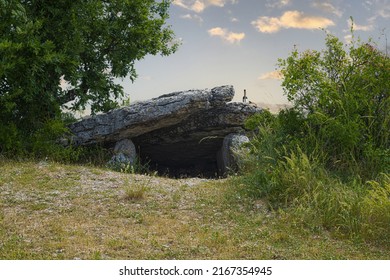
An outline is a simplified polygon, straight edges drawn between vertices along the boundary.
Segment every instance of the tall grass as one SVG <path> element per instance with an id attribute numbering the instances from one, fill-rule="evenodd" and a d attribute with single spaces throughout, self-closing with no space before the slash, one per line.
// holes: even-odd
<path id="1" fill-rule="evenodd" d="M 362 211 L 363 224 L 361 229 L 363 237 L 370 239 L 386 240 L 388 244 L 390 241 L 390 176 L 387 174 L 382 174 L 377 181 L 371 181 L 367 182 L 368 186 L 368 192 L 364 197 L 361 205 Z"/>
<path id="2" fill-rule="evenodd" d="M 249 148 L 240 154 L 240 163 L 243 174 L 241 180 L 247 187 L 246 193 L 255 198 L 263 198 L 268 202 L 271 209 L 282 211 L 296 223 L 314 230 L 326 230 L 340 236 L 384 244 L 390 247 L 390 176 L 386 173 L 382 173 L 375 178 L 365 182 L 356 172 L 354 176 L 343 176 L 328 167 L 324 162 L 327 154 L 322 150 L 311 147 L 309 155 L 299 144 L 299 138 L 291 138 L 287 137 L 281 127 L 276 116 L 272 122 L 258 125 Z"/>

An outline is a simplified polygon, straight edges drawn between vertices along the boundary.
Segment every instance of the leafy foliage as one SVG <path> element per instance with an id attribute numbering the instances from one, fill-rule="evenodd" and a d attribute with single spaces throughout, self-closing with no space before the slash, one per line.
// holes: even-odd
<path id="1" fill-rule="evenodd" d="M 5 139 L 0 139 L 0 149 L 7 150 L 9 140 L 15 136 L 16 130 L 22 138 L 31 136 L 34 131 L 43 127 L 45 122 L 59 117 L 61 105 L 75 110 L 82 109 L 89 103 L 92 113 L 112 109 L 116 104 L 114 100 L 123 96 L 123 89 L 114 79 L 129 76 L 133 81 L 136 77 L 134 63 L 148 54 L 157 54 L 168 55 L 175 51 L 177 45 L 173 41 L 173 31 L 165 25 L 170 1 L 140 0 L 127 1 L 123 0 L 106 1 L 102 0 L 80 1 L 61 0 L 57 1 L 35 0 L 30 1 L 18 0 L 1 0 L 0 5 L 0 118 L 1 122 L 0 133 Z"/>
<path id="2" fill-rule="evenodd" d="M 279 60 L 279 65 L 284 76 L 283 86 L 286 95 L 293 104 L 293 108 L 283 110 L 276 116 L 272 116 L 266 111 L 247 120 L 247 128 L 254 130 L 249 152 L 243 160 L 244 175 L 242 179 L 248 188 L 246 193 L 257 199 L 261 197 L 267 201 L 271 209 L 276 209 L 298 225 L 303 225 L 315 231 L 326 229 L 338 235 L 364 239 L 389 246 L 389 197 L 390 145 L 389 139 L 390 127 L 390 102 L 389 91 L 390 79 L 389 74 L 390 62 L 388 57 L 374 48 L 372 42 L 366 43 L 355 41 L 346 50 L 340 40 L 332 35 L 326 35 L 326 48 L 322 51 L 306 51 L 299 53 L 295 48 L 288 58 Z"/>
<path id="3" fill-rule="evenodd" d="M 284 76 L 283 86 L 286 96 L 294 105 L 294 110 L 301 115 L 301 120 L 306 124 L 297 129 L 307 135 L 313 135 L 311 143 L 305 143 L 312 147 L 319 148 L 328 155 L 328 164 L 338 169 L 346 167 L 364 170 L 375 162 L 381 166 L 378 171 L 384 171 L 389 168 L 388 158 L 390 157 L 390 113 L 390 59 L 373 47 L 372 43 L 352 42 L 347 52 L 338 38 L 332 35 L 327 35 L 326 42 L 326 48 L 323 52 L 313 51 L 306 51 L 300 54 L 295 48 L 288 58 L 279 60 L 279 65 Z M 361 174 L 368 177 L 374 175 L 371 169 L 367 174 Z M 339 162 L 343 162 L 346 166 L 338 166 Z"/>

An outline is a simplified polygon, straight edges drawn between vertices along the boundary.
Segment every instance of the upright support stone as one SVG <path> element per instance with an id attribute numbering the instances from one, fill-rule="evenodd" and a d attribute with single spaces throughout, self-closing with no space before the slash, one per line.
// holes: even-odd
<path id="1" fill-rule="evenodd" d="M 247 136 L 239 134 L 229 134 L 224 138 L 223 143 L 221 148 L 217 154 L 217 160 L 219 175 L 222 176 L 226 176 L 229 172 L 233 172 L 237 171 L 238 167 L 237 157 L 237 153 L 244 143 L 248 143 L 249 139 Z"/>
<path id="2" fill-rule="evenodd" d="M 130 166 L 134 165 L 137 156 L 136 151 L 135 145 L 133 143 L 130 139 L 124 139 L 119 141 L 115 144 L 114 151 L 113 149 L 114 154 L 110 161 L 109 160 L 108 165 L 118 169 L 123 169 L 129 166 Z"/>

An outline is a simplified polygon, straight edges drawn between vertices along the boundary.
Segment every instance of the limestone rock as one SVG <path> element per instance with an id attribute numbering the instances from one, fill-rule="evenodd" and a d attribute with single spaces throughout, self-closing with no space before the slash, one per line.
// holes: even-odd
<path id="1" fill-rule="evenodd" d="M 226 175 L 229 171 L 235 172 L 238 168 L 237 157 L 237 153 L 244 143 L 248 143 L 249 139 L 246 135 L 238 134 L 232 134 L 234 133 L 228 135 L 224 138 L 223 143 L 221 148 L 218 152 L 217 157 L 218 169 L 221 175 Z"/>
<path id="2" fill-rule="evenodd" d="M 222 86 L 207 90 L 192 90 L 168 94 L 146 101 L 136 103 L 127 107 L 113 110 L 107 113 L 85 118 L 78 122 L 71 124 L 69 127 L 74 136 L 72 139 L 73 145 L 83 145 L 106 142 L 115 142 L 121 139 L 132 138 L 152 131 L 157 129 L 174 125 L 179 123 L 195 113 L 208 109 L 220 106 L 232 100 L 234 94 L 234 90 L 232 86 Z"/>
<path id="3" fill-rule="evenodd" d="M 118 141 L 115 146 L 113 152 L 114 150 L 114 154 L 119 154 L 121 153 L 129 157 L 130 158 L 135 159 L 136 155 L 136 151 L 135 147 L 133 143 L 130 139 L 123 139 L 119 141 Z"/>
<path id="4" fill-rule="evenodd" d="M 132 165 L 135 163 L 137 155 L 136 153 L 136 149 L 133 142 L 129 139 L 122 139 L 115 144 L 114 151 L 113 149 L 114 154 L 110 161 L 109 160 L 108 165 L 113 167 L 116 169 L 122 169 Z"/>

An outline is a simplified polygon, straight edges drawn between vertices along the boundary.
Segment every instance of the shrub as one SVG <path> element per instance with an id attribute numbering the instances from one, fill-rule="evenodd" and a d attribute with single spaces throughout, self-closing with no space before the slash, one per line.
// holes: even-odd
<path id="1" fill-rule="evenodd" d="M 390 132 L 390 97 L 389 93 L 390 81 L 390 58 L 374 48 L 372 42 L 353 41 L 346 50 L 342 42 L 335 36 L 328 34 L 325 43 L 326 48 L 322 51 L 305 51 L 300 53 L 295 48 L 288 58 L 279 60 L 280 70 L 284 77 L 282 85 L 286 96 L 294 105 L 293 110 L 281 112 L 279 118 L 283 133 L 293 138 L 306 153 L 319 152 L 324 156 L 323 160 L 328 169 L 338 170 L 345 174 L 356 175 L 368 180 L 374 178 L 381 172 L 389 172 L 388 158 L 390 146 L 389 136 Z"/>
<path id="2" fill-rule="evenodd" d="M 263 198 L 270 203 L 270 208 L 282 211 L 296 223 L 317 230 L 325 229 L 343 236 L 390 244 L 390 181 L 389 177 L 390 165 L 390 98 L 389 94 L 390 80 L 390 58 L 372 47 L 372 42 L 364 43 L 355 40 L 346 51 L 342 42 L 333 35 L 327 35 L 326 40 L 326 47 L 324 51 L 306 51 L 299 53 L 295 48 L 288 58 L 278 61 L 284 78 L 282 85 L 287 97 L 294 105 L 291 109 L 284 109 L 276 117 L 265 111 L 247 120 L 246 128 L 254 131 L 249 147 L 250 151 L 241 160 L 244 173 L 241 180 L 247 186 L 246 193 L 253 198 Z"/>
<path id="3" fill-rule="evenodd" d="M 254 115 L 249 118 L 245 121 L 245 128 L 249 130 L 255 130 L 261 125 L 266 125 L 270 126 L 271 125 L 275 122 L 276 118 L 269 110 L 265 109 L 264 108 L 261 112 Z"/>
<path id="4" fill-rule="evenodd" d="M 22 142 L 20 138 L 20 133 L 16 127 L 16 126 L 12 124 L 8 124 L 0 123 L 0 154 L 9 155 L 9 156 L 16 155 L 20 154 L 22 150 Z"/>

